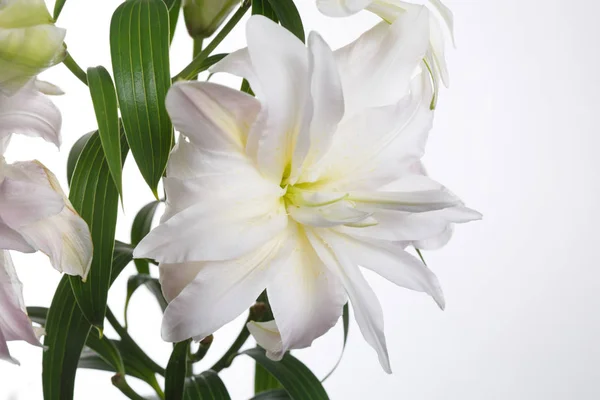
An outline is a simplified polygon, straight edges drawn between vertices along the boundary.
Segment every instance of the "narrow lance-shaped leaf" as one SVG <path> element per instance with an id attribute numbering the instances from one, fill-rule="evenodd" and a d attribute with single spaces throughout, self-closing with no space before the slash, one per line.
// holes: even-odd
<path id="1" fill-rule="evenodd" d="M 42 364 L 43 368 L 42 377 L 44 400 L 73 400 L 73 394 L 76 372 L 80 355 L 92 326 L 85 318 L 74 297 L 68 277 L 64 276 L 59 283 L 48 312 L 45 327 L 46 333 L 43 344 L 48 348 L 43 354 Z M 132 248 L 123 244 L 116 243 L 113 258 L 113 282 L 132 258 Z"/>
<path id="2" fill-rule="evenodd" d="M 70 277 L 71 286 L 81 310 L 90 323 L 101 330 L 103 326 L 112 267 L 112 258 L 118 207 L 118 192 L 110 173 L 98 133 L 94 133 L 87 142 L 78 160 L 73 174 L 69 199 L 75 209 L 87 223 L 90 228 L 93 245 L 93 256 L 91 268 L 85 283 L 78 277 Z M 126 142 L 122 139 L 122 160 L 125 159 L 128 149 Z"/>
<path id="3" fill-rule="evenodd" d="M 151 231 L 152 223 L 157 208 L 161 201 L 154 201 L 141 208 L 134 219 L 131 230 L 131 242 L 134 247 L 138 245 L 141 240 Z M 135 259 L 134 261 L 139 274 L 150 274 L 148 261 L 141 259 Z"/>
<path id="4" fill-rule="evenodd" d="M 79 157 L 81 153 L 87 142 L 94 132 L 90 132 L 80 137 L 75 143 L 72 147 L 69 153 L 67 163 L 67 178 L 69 186 L 70 186 L 72 178 L 73 173 Z"/>
<path id="5" fill-rule="evenodd" d="M 133 155 L 142 175 L 158 200 L 157 186 L 165 170 L 173 139 L 172 127 L 165 105 L 166 94 L 171 84 L 169 64 L 169 51 L 170 37 L 168 8 L 162 0 L 129 0 L 120 5 L 112 16 L 110 31 L 112 63 L 124 130 Z"/>
<path id="6" fill-rule="evenodd" d="M 148 289 L 155 297 L 163 313 L 167 306 L 167 302 L 162 293 L 162 290 L 158 279 L 146 274 L 137 274 L 129 277 L 127 284 L 127 293 L 124 311 L 125 326 L 127 327 L 128 323 L 128 309 L 131 298 L 136 291 L 140 286 L 145 285 Z"/>
<path id="7" fill-rule="evenodd" d="M 231 399 L 226 387 L 216 372 L 209 370 L 197 376 L 186 379 L 184 400 L 229 400 Z"/>
<path id="8" fill-rule="evenodd" d="M 318 378 L 300 361 L 288 353 L 278 362 L 270 360 L 266 355 L 264 349 L 258 347 L 247 350 L 242 353 L 251 357 L 258 363 L 259 363 L 277 379 L 288 393 L 291 399 L 298 400 L 310 399 L 314 400 L 329 399 L 326 392 Z"/>
<path id="9" fill-rule="evenodd" d="M 293 0 L 268 0 L 269 3 L 272 9 L 275 13 L 281 25 L 287 29 L 300 39 L 303 42 L 305 42 L 305 34 L 303 24 L 299 13 L 295 5 Z"/>
<path id="10" fill-rule="evenodd" d="M 176 343 L 173 350 L 166 369 L 165 380 L 165 400 L 182 400 L 184 396 L 185 386 L 185 380 L 187 375 L 188 363 L 188 357 L 190 341 L 188 339 L 187 341 Z"/>
<path id="11" fill-rule="evenodd" d="M 109 73 L 103 66 L 89 68 L 87 71 L 88 84 L 93 104 L 98 125 L 98 130 L 110 172 L 121 197 L 123 196 L 122 189 L 121 132 L 120 133 L 117 99 L 113 82 Z"/>

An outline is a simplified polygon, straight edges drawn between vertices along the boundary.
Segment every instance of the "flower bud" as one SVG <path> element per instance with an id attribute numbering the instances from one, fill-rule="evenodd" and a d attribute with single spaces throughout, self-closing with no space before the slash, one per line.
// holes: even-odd
<path id="1" fill-rule="evenodd" d="M 64 44 L 65 30 L 55 26 L 43 0 L 0 0 L 0 92 L 9 95 L 13 94 L 21 88 L 34 77 L 45 69 L 62 61 L 65 55 L 65 48 Z"/>
<path id="2" fill-rule="evenodd" d="M 239 0 L 183 0 L 183 11 L 187 28 L 190 35 L 196 39 L 201 39 L 209 37 L 213 34 L 231 12 Z"/>

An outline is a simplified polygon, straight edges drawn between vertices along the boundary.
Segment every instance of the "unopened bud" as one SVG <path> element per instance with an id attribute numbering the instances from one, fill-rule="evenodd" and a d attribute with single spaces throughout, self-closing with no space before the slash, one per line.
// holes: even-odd
<path id="1" fill-rule="evenodd" d="M 0 4 L 0 92 L 7 94 L 13 94 L 21 88 L 34 77 L 45 69 L 62 61 L 66 53 L 63 42 L 65 35 L 65 31 L 55 26 L 43 0 L 2 0 Z"/>
<path id="2" fill-rule="evenodd" d="M 186 24 L 190 36 L 196 39 L 202 39 L 212 36 L 218 28 L 239 2 L 239 0 L 183 0 L 183 11 Z"/>

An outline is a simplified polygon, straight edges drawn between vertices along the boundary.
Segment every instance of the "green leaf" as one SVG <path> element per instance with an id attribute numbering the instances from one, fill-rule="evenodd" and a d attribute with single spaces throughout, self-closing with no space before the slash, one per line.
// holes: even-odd
<path id="1" fill-rule="evenodd" d="M 261 393 L 253 397 L 251 400 L 290 400 L 291 398 L 288 393 L 284 390 L 283 389 L 279 389 L 277 390 L 272 390 L 264 392 Z"/>
<path id="2" fill-rule="evenodd" d="M 278 380 L 289 394 L 291 399 L 298 400 L 304 400 L 309 399 L 313 400 L 328 399 L 326 392 L 318 378 L 300 361 L 288 353 L 278 362 L 270 360 L 266 355 L 264 349 L 258 347 L 244 351 L 240 354 L 245 354 L 253 358 L 256 362 L 260 364 Z"/>
<path id="3" fill-rule="evenodd" d="M 268 371 L 260 364 L 256 362 L 255 371 L 255 379 L 254 384 L 255 386 L 254 391 L 256 394 L 274 389 L 278 389 L 282 387 L 278 380 Z"/>
<path id="4" fill-rule="evenodd" d="M 336 363 L 332 369 L 322 380 L 324 382 L 332 375 L 337 368 L 341 362 L 345 349 L 347 341 L 348 334 L 349 328 L 349 310 L 348 303 L 344 304 L 342 320 L 343 318 L 343 346 L 342 351 Z"/>
<path id="5" fill-rule="evenodd" d="M 93 104 L 98 125 L 98 130 L 103 148 L 111 175 L 122 199 L 122 171 L 121 148 L 121 136 L 118 112 L 118 107 L 116 94 L 113 82 L 109 73 L 103 66 L 88 68 L 87 73 L 88 84 Z"/>
<path id="6" fill-rule="evenodd" d="M 79 358 L 91 328 L 91 324 L 85 318 L 74 297 L 68 277 L 64 276 L 59 283 L 47 315 L 45 327 L 46 332 L 44 343 L 47 349 L 43 354 L 42 364 L 43 368 L 42 377 L 44 400 L 72 400 L 76 372 Z M 113 281 L 131 260 L 133 249 L 126 245 L 116 242 L 113 257 Z"/>
<path id="7" fill-rule="evenodd" d="M 176 343 L 168 363 L 165 376 L 165 400 L 183 400 L 185 388 L 185 383 L 188 367 L 188 357 L 190 341 L 188 339 L 187 341 Z"/>
<path id="8" fill-rule="evenodd" d="M 53 17 L 54 21 L 56 21 L 59 17 L 66 2 L 66 0 L 56 0 L 54 8 Z"/>
<path id="9" fill-rule="evenodd" d="M 303 42 L 305 42 L 305 34 L 303 24 L 299 13 L 295 5 L 293 0 L 268 0 L 269 3 L 272 9 L 275 13 L 281 25 L 287 29 L 300 39 Z"/>
<path id="10" fill-rule="evenodd" d="M 182 0 L 163 0 L 167 7 L 169 12 L 170 32 L 170 41 L 172 42 L 176 28 L 179 16 L 182 3 Z"/>
<path id="11" fill-rule="evenodd" d="M 137 214 L 134 219 L 131 230 L 131 242 L 134 247 L 138 245 L 141 240 L 150 232 L 153 219 L 157 208 L 161 201 L 153 201 L 142 208 Z M 150 274 L 148 261 L 141 259 L 136 259 L 134 260 L 138 273 L 143 274 Z"/>
<path id="12" fill-rule="evenodd" d="M 88 321 L 101 330 L 103 325 L 111 276 L 113 250 L 118 208 L 118 191 L 111 176 L 98 132 L 94 133 L 87 142 L 77 162 L 73 175 L 69 199 L 75 209 L 88 225 L 91 232 L 93 247 L 93 256 L 91 268 L 85 283 L 78 277 L 70 277 L 71 285 L 78 303 Z M 123 136 L 121 140 L 122 160 L 126 157 L 128 148 Z"/>
<path id="13" fill-rule="evenodd" d="M 170 38 L 168 9 L 162 0 L 129 0 L 119 6 L 112 17 L 110 29 L 112 63 L 124 129 L 133 155 L 142 175 L 158 200 L 157 186 L 165 170 L 173 140 L 173 132 L 172 125 L 166 110 L 165 98 L 171 83 L 169 64 L 169 50 Z"/>
<path id="14" fill-rule="evenodd" d="M 216 372 L 209 370 L 204 372 L 200 375 L 189 378 L 186 379 L 185 388 L 185 400 L 230 400 L 230 397 L 226 387 Z"/>
<path id="15" fill-rule="evenodd" d="M 128 318 L 127 318 L 130 299 L 135 292 L 140 286 L 145 285 L 156 298 L 162 311 L 164 312 L 167 306 L 167 302 L 162 293 L 162 289 L 158 280 L 147 274 L 140 274 L 136 275 L 133 275 L 128 278 L 127 289 L 127 295 L 124 309 L 125 319 L 125 326 L 128 326 Z"/>
<path id="16" fill-rule="evenodd" d="M 271 6 L 269 0 L 252 0 L 252 15 L 262 15 L 278 23 L 279 21 L 275 12 Z"/>
<path id="17" fill-rule="evenodd" d="M 123 359 L 126 375 L 139 379 L 147 383 L 158 393 L 163 393 L 156 378 L 155 373 L 133 354 L 121 341 L 115 340 L 110 340 L 117 348 Z M 117 373 L 116 369 L 108 363 L 94 351 L 89 348 L 84 348 L 78 364 L 78 368 L 93 369 Z"/>
<path id="18" fill-rule="evenodd" d="M 71 185 L 72 176 L 76 166 L 78 160 L 81 153 L 87 142 L 94 132 L 90 132 L 80 137 L 75 143 L 72 147 L 69 153 L 67 163 L 67 178 L 69 186 Z"/>

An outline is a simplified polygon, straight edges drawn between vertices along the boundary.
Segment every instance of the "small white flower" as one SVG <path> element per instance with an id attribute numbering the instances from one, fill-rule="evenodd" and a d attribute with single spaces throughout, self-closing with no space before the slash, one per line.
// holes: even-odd
<path id="1" fill-rule="evenodd" d="M 211 83 L 190 82 L 176 84 L 167 95 L 167 107 L 173 122 L 182 135 L 171 156 L 164 181 L 168 206 L 160 224 L 137 246 L 134 256 L 159 260 L 163 290 L 170 303 L 163 319 L 162 336 L 167 341 L 204 338 L 248 309 L 266 287 L 275 321 L 248 326 L 273 359 L 280 359 L 287 350 L 307 347 L 336 323 L 348 298 L 366 341 L 377 350 L 382 367 L 390 373 L 380 304 L 358 266 L 374 271 L 398 285 L 430 294 L 442 308 L 445 302 L 436 277 L 424 264 L 405 251 L 407 244 L 436 239 L 446 232 L 450 223 L 478 219 L 481 215 L 463 206 L 457 197 L 419 171 L 419 162 L 433 118 L 429 105 L 433 88 L 421 61 L 428 49 L 429 17 L 427 10 L 407 13 L 402 23 L 378 25 L 354 43 L 334 53 L 317 33 L 310 34 L 307 48 L 291 33 L 262 16 L 252 16 L 247 25 L 248 48 L 232 53 L 213 68 L 212 72 L 226 71 L 247 78 L 257 97 Z"/>
<path id="2" fill-rule="evenodd" d="M 0 0 L 0 92 L 6 94 L 13 94 L 20 89 L 43 70 L 62 61 L 65 55 L 64 37 L 66 33 L 64 29 L 58 28 L 54 25 L 52 18 L 47 9 L 44 0 Z"/>
<path id="3" fill-rule="evenodd" d="M 441 19 L 454 44 L 453 32 L 454 26 L 452 11 L 439 0 L 426 0 L 426 4 L 437 12 L 440 18 L 430 13 L 430 31 L 429 35 L 430 45 L 424 57 L 434 83 L 434 96 L 431 107 L 435 107 L 440 79 L 445 86 L 449 86 L 449 76 L 447 64 L 445 58 L 445 35 L 439 20 Z M 317 5 L 321 12 L 332 17 L 340 17 L 352 15 L 364 9 L 368 10 L 376 14 L 385 21 L 391 24 L 407 13 L 416 11 L 423 6 L 399 0 L 317 0 Z"/>

